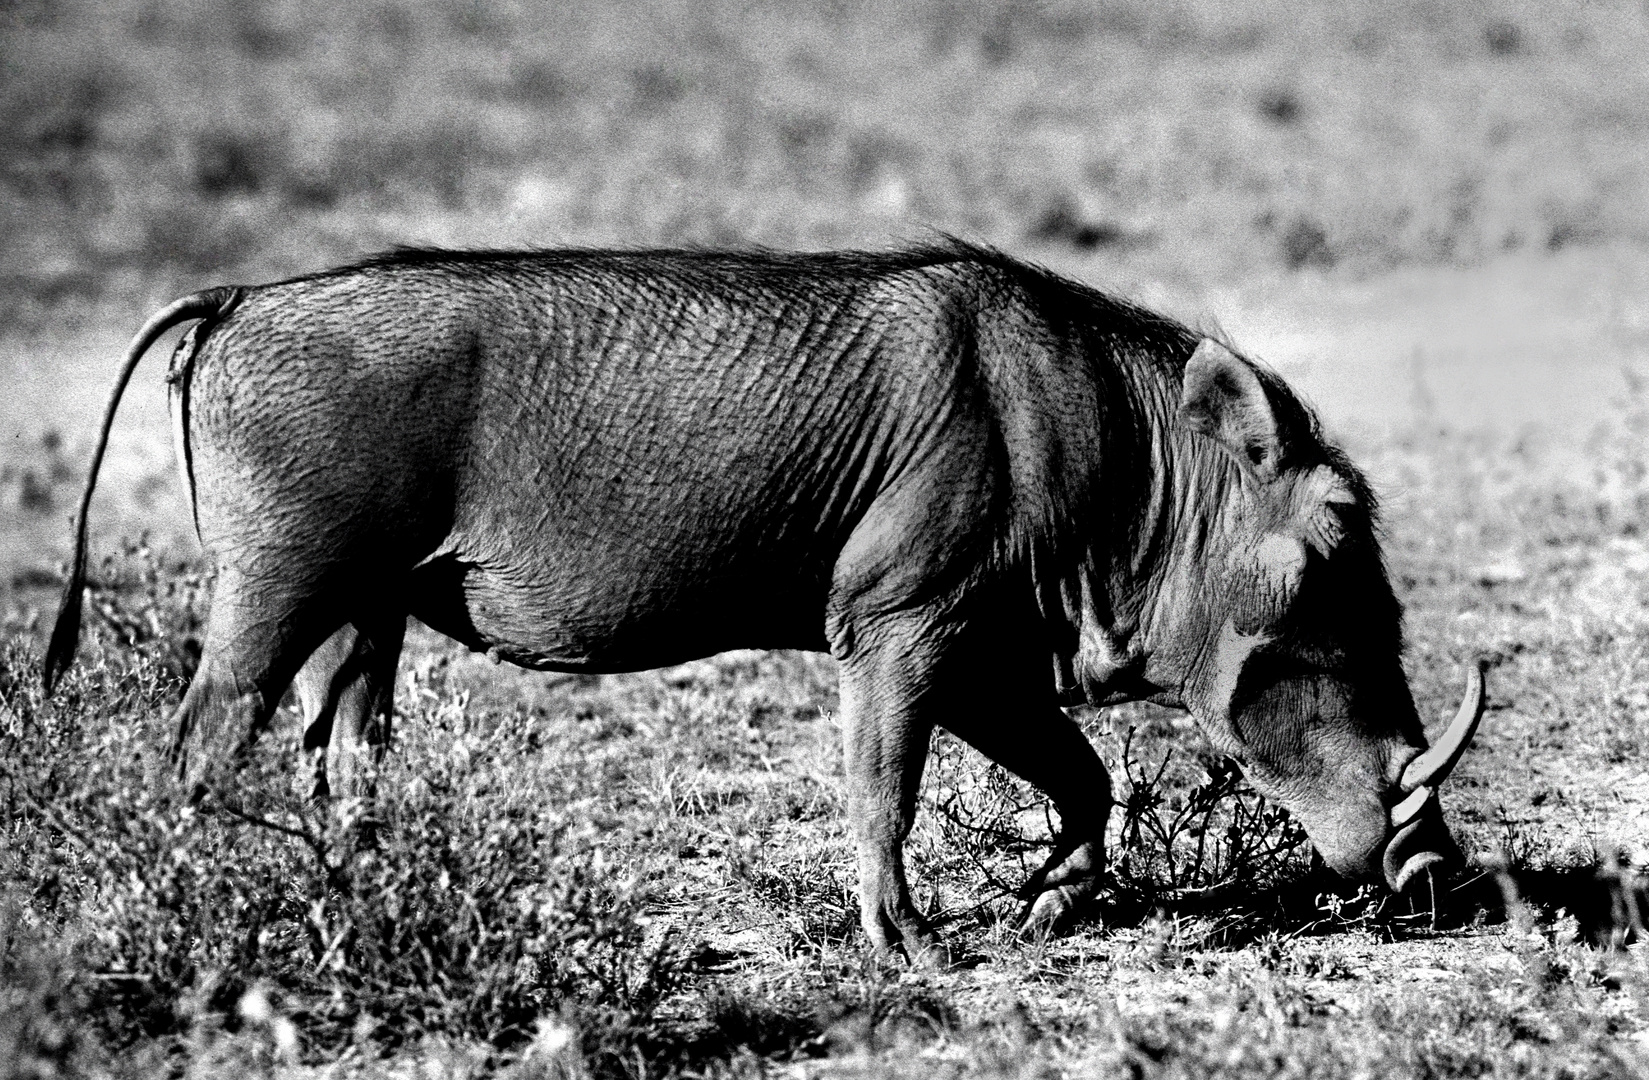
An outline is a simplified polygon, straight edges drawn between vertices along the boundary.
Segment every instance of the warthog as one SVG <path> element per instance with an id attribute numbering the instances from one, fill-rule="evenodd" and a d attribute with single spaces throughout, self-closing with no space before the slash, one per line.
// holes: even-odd
<path id="1" fill-rule="evenodd" d="M 1214 749 L 1239 761 L 1254 785 L 1293 812 L 1332 868 L 1402 888 L 1429 866 L 1459 859 L 1434 793 L 1470 739 L 1482 712 L 1481 675 L 1473 671 L 1457 721 L 1429 749 L 1400 662 L 1400 608 L 1384 572 L 1367 484 L 1278 377 L 1176 323 L 988 250 L 952 243 L 889 254 L 548 251 L 528 253 L 406 251 L 272 285 L 206 290 L 159 311 L 132 342 L 102 432 L 137 359 L 169 326 L 200 320 L 177 348 L 169 375 L 181 465 L 218 581 L 199 669 L 178 712 L 176 754 L 185 781 L 205 785 L 258 734 L 295 678 L 314 744 L 333 742 L 335 785 L 359 744 L 387 739 L 392 682 L 408 614 L 465 645 L 531 668 L 572 672 L 631 672 L 743 647 L 827 650 L 839 661 L 850 809 L 857 842 L 862 923 L 873 945 L 928 960 L 943 954 L 908 891 L 902 858 L 931 729 L 940 724 L 1048 794 L 1062 819 L 1055 852 L 1027 886 L 1026 925 L 1047 932 L 1099 891 L 1111 787 L 1102 763 L 1062 706 L 1144 699 L 1190 710 Z M 73 568 L 45 664 L 49 685 L 71 662 L 80 619 L 88 505 L 103 447 L 100 441 L 81 509 Z"/>

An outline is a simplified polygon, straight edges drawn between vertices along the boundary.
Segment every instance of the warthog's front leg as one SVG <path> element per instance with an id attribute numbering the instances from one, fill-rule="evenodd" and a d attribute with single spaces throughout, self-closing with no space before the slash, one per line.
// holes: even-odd
<path id="1" fill-rule="evenodd" d="M 921 662 L 923 640 L 914 632 L 881 634 L 875 646 L 862 648 L 842 663 L 841 700 L 845 747 L 849 812 L 857 844 L 861 922 L 874 950 L 882 954 L 901 952 L 915 965 L 944 967 L 950 959 L 930 925 L 914 906 L 906 879 L 901 848 L 912 827 L 919 786 L 933 724 L 925 692 L 931 685 L 930 666 Z"/>
<path id="2" fill-rule="evenodd" d="M 851 809 L 859 850 L 861 914 L 867 934 L 878 951 L 902 949 L 914 962 L 944 964 L 950 958 L 909 897 L 901 849 L 910 829 L 931 730 L 940 724 L 1049 796 L 1061 816 L 1061 831 L 1049 860 L 1024 886 L 1023 931 L 1041 937 L 1065 926 L 1081 906 L 1097 894 L 1102 883 L 1104 832 L 1112 800 L 1108 773 L 1077 724 L 1053 705 L 1045 657 L 1021 641 L 1001 648 L 989 633 L 970 627 L 923 625 L 914 616 L 882 631 L 843 663 L 841 683 Z"/>
<path id="3" fill-rule="evenodd" d="M 1052 705 L 1029 708 L 985 694 L 971 708 L 961 709 L 945 725 L 988 757 L 1042 791 L 1052 800 L 1061 820 L 1060 832 L 1047 863 L 1023 886 L 1022 931 L 1030 936 L 1042 938 L 1064 927 L 1081 906 L 1096 895 L 1102 883 L 1104 833 L 1112 800 L 1109 774 L 1077 724 Z"/>

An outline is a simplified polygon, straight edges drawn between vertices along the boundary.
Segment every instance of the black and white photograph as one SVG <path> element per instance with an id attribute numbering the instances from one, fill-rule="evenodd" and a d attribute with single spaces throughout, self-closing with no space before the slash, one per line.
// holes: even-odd
<path id="1" fill-rule="evenodd" d="M 1497 0 L 551 0 L 0 0 L 0 1080 L 530 1080 L 1498 1077 L 1649 1080 L 1649 2 Z"/>

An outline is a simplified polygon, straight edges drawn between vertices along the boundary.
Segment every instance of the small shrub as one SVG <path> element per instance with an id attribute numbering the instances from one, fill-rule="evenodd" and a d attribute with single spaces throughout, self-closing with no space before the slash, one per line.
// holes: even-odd
<path id="1" fill-rule="evenodd" d="M 1112 896 L 1148 910 L 1150 906 L 1190 898 L 1238 898 L 1271 887 L 1300 869 L 1307 835 L 1289 815 L 1252 790 L 1233 763 L 1221 759 L 1196 768 L 1178 760 L 1173 745 L 1148 760 L 1136 740 L 1136 723 L 1101 720 L 1088 731 L 1101 749 L 1115 752 L 1110 768 L 1116 801 L 1107 835 L 1107 869 Z M 938 837 L 920 846 L 925 857 L 948 869 L 950 877 L 984 877 L 994 892 L 981 907 L 1013 896 L 1049 853 L 1059 824 L 1053 805 L 1036 790 L 947 736 L 936 736 L 923 805 L 936 822 Z"/>
<path id="2" fill-rule="evenodd" d="M 1525 36 L 1517 23 L 1505 19 L 1489 23 L 1483 30 L 1483 40 L 1490 52 L 1497 56 L 1513 56 L 1525 50 Z"/>
<path id="3" fill-rule="evenodd" d="M 1038 241 L 1064 243 L 1083 251 L 1125 245 L 1132 239 L 1126 230 L 1113 222 L 1089 220 L 1071 198 L 1063 197 L 1050 202 L 1030 229 L 1028 235 Z"/>
<path id="4" fill-rule="evenodd" d="M 505 1047 L 527 1039 L 538 1016 L 557 1010 L 579 1016 L 591 1030 L 608 1030 L 640 1021 L 672 987 L 682 961 L 666 936 L 648 937 L 644 895 L 633 885 L 616 878 L 588 823 L 554 811 L 554 793 L 524 788 L 516 771 L 525 721 L 508 721 L 485 735 L 459 729 L 463 713 L 418 718 L 420 747 L 404 747 L 381 778 L 370 842 L 335 855 L 317 821 L 303 839 L 316 860 L 302 917 L 313 981 L 311 1026 L 344 1041 L 369 1028 L 377 1042 L 394 1042 L 415 1035 L 466 1037 Z"/>
<path id="5" fill-rule="evenodd" d="M 194 180 L 196 188 L 208 197 L 222 197 L 239 194 L 255 194 L 268 183 L 272 169 L 268 139 L 260 135 L 250 135 L 227 130 L 203 132 L 194 142 Z"/>
<path id="6" fill-rule="evenodd" d="M 14 455 L 14 460 L 0 466 L 0 505 L 17 509 L 27 514 L 48 515 L 73 499 L 73 495 L 60 489 L 78 479 L 78 472 L 65 455 L 61 434 L 53 427 L 42 432 L 37 444 L 14 447 L 21 452 Z"/>
<path id="7" fill-rule="evenodd" d="M 1275 88 L 1263 94 L 1259 99 L 1258 108 L 1262 115 L 1270 121 L 1283 126 L 1291 125 L 1299 121 L 1303 110 L 1300 99 L 1293 90 L 1281 88 Z"/>
<path id="8" fill-rule="evenodd" d="M 1170 747 L 1153 768 L 1139 757 L 1134 745 L 1137 728 L 1128 726 L 1123 736 L 1120 758 L 1125 783 L 1121 803 L 1120 843 L 1111 869 L 1121 887 L 1146 895 L 1250 889 L 1272 884 L 1306 841 L 1305 831 L 1289 814 L 1252 790 L 1235 764 L 1226 758 L 1206 765 L 1203 776 L 1182 792 L 1171 791 L 1162 783 L 1174 754 Z"/>
<path id="9" fill-rule="evenodd" d="M 1051 841 L 1058 828 L 1051 802 L 1001 767 L 983 760 L 958 740 L 942 734 L 934 737 L 921 817 L 937 828 L 937 840 L 919 846 L 932 872 L 948 869 L 951 877 L 968 876 L 988 882 L 995 901 L 1016 895 L 1020 885 L 1039 867 L 1051 849 Z"/>
<path id="10" fill-rule="evenodd" d="M 1332 268 L 1338 260 L 1330 244 L 1327 232 L 1320 223 L 1310 217 L 1300 217 L 1289 226 L 1282 237 L 1281 243 L 1283 259 L 1289 269 L 1294 270 L 1309 267 Z"/>

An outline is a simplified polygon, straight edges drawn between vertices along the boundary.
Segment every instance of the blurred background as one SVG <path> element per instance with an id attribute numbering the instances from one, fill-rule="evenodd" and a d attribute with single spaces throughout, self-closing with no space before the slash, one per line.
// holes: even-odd
<path id="1" fill-rule="evenodd" d="M 1649 172 L 1649 7 L 1640 2 L 1562 5 L 1408 0 L 1306 6 L 1261 0 L 1057 3 L 932 0 L 796 4 L 658 0 L 553 3 L 272 0 L 6 0 L 0 11 L 0 296 L 1 555 L 16 587 L 44 579 L 67 550 L 67 519 L 100 408 L 127 338 L 158 305 L 205 284 L 266 281 L 404 243 L 454 246 L 651 245 L 882 246 L 948 232 L 990 244 L 1199 323 L 1216 321 L 1320 404 L 1332 429 L 1364 452 L 1420 425 L 1572 432 L 1623 393 L 1649 342 Z M 118 424 L 99 530 L 188 533 L 172 471 L 157 358 L 140 375 Z"/>
<path id="2" fill-rule="evenodd" d="M 1133 283 L 1153 276 L 1199 284 L 1305 269 L 1365 275 L 1407 266 L 1473 266 L 1496 255 L 1649 239 L 1643 152 L 1649 129 L 1649 20 L 1641 3 L 1560 5 L 1381 1 L 1334 5 L 1240 2 L 968 2 L 770 4 L 667 0 L 336 4 L 293 0 L 7 0 L 0 141 L 9 323 L 38 322 L 70 301 L 167 296 L 200 280 L 267 278 L 334 262 L 392 242 L 467 245 L 752 243 L 809 247 L 884 243 L 939 228 L 1043 255 L 1082 253 L 1095 274 Z"/>

